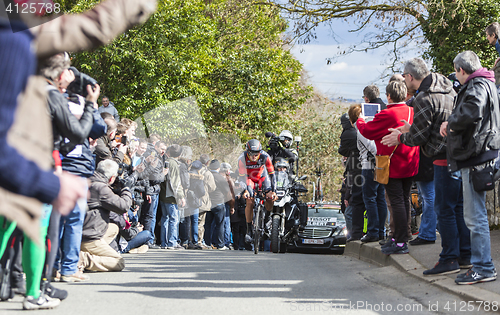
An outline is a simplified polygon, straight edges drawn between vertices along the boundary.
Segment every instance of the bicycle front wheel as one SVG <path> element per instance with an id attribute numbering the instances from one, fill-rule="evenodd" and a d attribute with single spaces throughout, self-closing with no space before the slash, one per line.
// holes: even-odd
<path id="1" fill-rule="evenodd" d="M 255 228 L 254 235 L 254 253 L 257 254 L 260 248 L 260 242 L 264 228 L 264 217 L 263 206 L 259 204 L 255 215 L 254 230 Z"/>

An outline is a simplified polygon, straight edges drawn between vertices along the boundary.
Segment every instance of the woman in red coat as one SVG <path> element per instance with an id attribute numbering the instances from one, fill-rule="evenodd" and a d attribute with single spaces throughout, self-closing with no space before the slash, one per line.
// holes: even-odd
<path id="1" fill-rule="evenodd" d="M 412 183 L 412 177 L 418 173 L 419 153 L 419 147 L 411 147 L 401 144 L 394 148 L 381 144 L 381 139 L 389 133 L 390 128 L 395 129 L 404 125 L 403 121 L 408 121 L 411 125 L 413 121 L 413 109 L 407 106 L 404 101 L 407 94 L 407 89 L 404 82 L 394 81 L 389 83 L 386 89 L 386 93 L 388 101 L 387 109 L 383 110 L 374 116 L 372 121 L 366 122 L 362 116 L 358 119 L 356 125 L 361 134 L 368 139 L 375 141 L 378 155 L 390 155 L 394 152 L 390 160 L 389 175 L 389 181 L 385 186 L 386 192 L 392 205 L 395 228 L 392 240 L 382 247 L 382 252 L 387 255 L 394 254 L 405 254 L 409 252 L 407 244 L 408 240 L 407 224 L 410 211 L 409 196 Z"/>

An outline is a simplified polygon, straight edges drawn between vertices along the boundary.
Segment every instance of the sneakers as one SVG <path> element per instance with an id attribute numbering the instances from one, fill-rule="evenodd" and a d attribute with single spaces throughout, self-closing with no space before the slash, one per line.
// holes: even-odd
<path id="1" fill-rule="evenodd" d="M 24 299 L 23 304 L 23 309 L 26 310 L 49 309 L 54 308 L 58 306 L 60 304 L 60 300 L 58 299 L 54 299 L 50 297 L 43 294 L 41 294 L 39 298 L 35 300 L 33 297 L 29 296 Z"/>
<path id="2" fill-rule="evenodd" d="M 390 245 L 385 245 L 382 248 L 381 252 L 386 255 L 399 254 L 406 254 L 410 252 L 406 243 L 403 244 L 403 246 L 398 246 L 396 242 L 391 242 Z"/>
<path id="3" fill-rule="evenodd" d="M 471 267 L 466 273 L 458 275 L 455 281 L 456 284 L 463 285 L 473 284 L 483 282 L 487 282 L 496 280 L 497 276 L 498 275 L 494 274 L 491 276 L 484 276 L 472 270 L 472 268 Z"/>
<path id="4" fill-rule="evenodd" d="M 423 274 L 426 275 L 444 275 L 449 274 L 456 273 L 460 271 L 460 268 L 457 260 L 448 260 L 450 261 L 442 262 L 437 262 L 433 268 L 424 271 Z"/>
<path id="5" fill-rule="evenodd" d="M 429 241 L 431 240 L 426 240 L 419 237 L 418 237 L 413 240 L 409 242 L 409 245 L 416 246 L 414 245 L 419 245 L 434 244 L 435 242 L 435 240 Z"/>
<path id="6" fill-rule="evenodd" d="M 470 261 L 470 259 L 460 259 L 459 257 L 458 262 L 460 269 L 468 269 L 472 267 L 473 266 Z"/>
<path id="7" fill-rule="evenodd" d="M 201 247 L 202 250 L 208 249 L 209 248 L 205 245 L 207 244 L 202 243 L 201 244 L 197 244 Z"/>
<path id="8" fill-rule="evenodd" d="M 223 250 L 221 251 L 225 250 L 229 250 L 229 248 L 225 246 L 218 248 L 218 250 Z"/>
<path id="9" fill-rule="evenodd" d="M 44 281 L 42 285 L 42 290 L 46 296 L 51 297 L 49 298 L 57 299 L 61 301 L 67 298 L 68 294 L 67 290 L 58 289 L 52 286 L 48 281 Z"/>
<path id="10" fill-rule="evenodd" d="M 160 249 L 160 246 L 159 246 L 155 244 L 148 244 L 149 249 Z"/>
<path id="11" fill-rule="evenodd" d="M 395 243 L 395 239 L 391 238 L 390 239 L 386 239 L 386 241 L 381 247 L 381 249 L 385 249 L 384 248 L 392 246 L 393 243 Z M 379 243 L 380 245 L 380 242 Z"/>
<path id="12" fill-rule="evenodd" d="M 379 241 L 379 237 L 377 236 L 371 236 L 367 234 L 366 234 L 360 239 L 362 243 L 374 242 Z"/>
<path id="13" fill-rule="evenodd" d="M 137 248 L 132 249 L 127 253 L 134 254 L 145 253 L 149 250 L 149 246 L 145 244 L 143 244 L 143 245 Z"/>
<path id="14" fill-rule="evenodd" d="M 52 282 L 60 282 L 61 280 L 61 275 L 60 271 L 54 268 L 52 274 Z"/>
<path id="15" fill-rule="evenodd" d="M 82 273 L 84 272 L 78 271 L 75 274 L 71 275 L 61 275 L 61 282 L 82 282 L 90 280 L 88 279 L 90 278 Z"/>
<path id="16" fill-rule="evenodd" d="M 193 247 L 194 250 L 201 250 L 204 248 L 202 246 L 198 244 L 194 244 Z"/>
<path id="17" fill-rule="evenodd" d="M 184 250 L 186 249 L 182 246 L 178 244 L 174 245 L 176 246 L 172 246 L 166 247 L 167 250 Z M 163 250 L 165 247 L 162 247 Z"/>
<path id="18" fill-rule="evenodd" d="M 384 238 L 379 240 L 379 245 L 384 246 L 386 243 L 387 245 L 387 242 L 391 241 L 391 238 Z"/>

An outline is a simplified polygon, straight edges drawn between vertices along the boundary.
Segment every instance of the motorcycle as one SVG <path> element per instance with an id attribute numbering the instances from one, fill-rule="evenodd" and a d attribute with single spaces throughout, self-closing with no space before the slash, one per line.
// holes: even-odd
<path id="1" fill-rule="evenodd" d="M 299 227 L 304 227 L 307 223 L 307 212 L 308 214 L 307 204 L 299 202 L 298 197 L 299 193 L 304 193 L 308 191 L 300 181 L 307 179 L 307 174 L 295 180 L 290 180 L 288 172 L 276 172 L 277 180 L 277 186 L 276 193 L 278 198 L 274 203 L 273 209 L 269 223 L 271 246 L 272 253 L 285 253 L 288 244 L 298 237 L 298 233 Z"/>

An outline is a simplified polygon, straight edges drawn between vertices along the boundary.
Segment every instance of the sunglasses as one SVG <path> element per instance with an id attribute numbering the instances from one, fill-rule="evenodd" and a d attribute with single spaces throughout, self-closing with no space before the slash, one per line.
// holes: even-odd
<path id="1" fill-rule="evenodd" d="M 256 156 L 260 155 L 260 152 L 248 152 L 249 156 L 253 156 L 251 157 Z"/>

